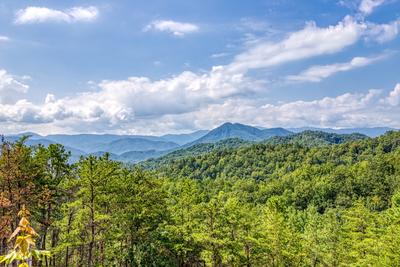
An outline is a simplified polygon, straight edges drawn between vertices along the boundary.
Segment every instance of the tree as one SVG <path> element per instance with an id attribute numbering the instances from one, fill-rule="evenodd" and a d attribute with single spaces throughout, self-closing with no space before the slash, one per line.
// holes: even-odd
<path id="1" fill-rule="evenodd" d="M 71 168 L 68 162 L 70 154 L 70 152 L 66 152 L 63 146 L 56 144 L 50 144 L 47 148 L 40 146 L 38 147 L 34 156 L 34 160 L 39 163 L 42 169 L 42 178 L 35 180 L 35 185 L 38 197 L 38 207 L 36 213 L 37 220 L 41 225 L 40 231 L 41 235 L 40 244 L 39 243 L 41 249 L 46 249 L 48 244 L 52 250 L 56 247 L 59 239 L 60 229 L 57 227 L 55 222 L 61 218 L 61 206 L 66 200 L 66 194 L 65 190 L 62 186 L 65 180 L 70 178 L 70 174 Z M 45 266 L 56 266 L 57 257 L 53 255 L 50 264 L 45 257 Z"/>
<path id="2" fill-rule="evenodd" d="M 5 253 L 8 249 L 7 238 L 17 226 L 19 221 L 18 217 L 18 213 L 21 209 L 23 205 L 29 205 L 34 211 L 38 205 L 38 193 L 36 189 L 35 181 L 41 179 L 42 173 L 39 165 L 32 156 L 33 152 L 32 148 L 25 146 L 24 141 L 25 143 L 26 138 L 22 138 L 15 143 L 4 142 L 1 144 L 0 159 L 0 224 L 1 228 L 0 235 L 1 241 L 0 248 L 0 253 Z"/>
<path id="3" fill-rule="evenodd" d="M 118 266 L 170 266 L 172 260 L 167 256 L 169 248 L 164 240 L 161 225 L 169 216 L 166 204 L 166 195 L 163 188 L 163 180 L 156 177 L 137 168 L 131 169 L 127 168 L 122 170 L 121 175 L 114 182 L 110 189 L 113 194 L 113 198 L 110 202 L 114 208 L 111 218 L 111 223 L 118 226 L 113 232 L 114 237 L 109 237 L 111 249 L 109 249 L 110 256 L 119 261 Z"/>
<path id="4" fill-rule="evenodd" d="M 19 263 L 18 267 L 29 267 L 33 257 L 40 260 L 45 256 L 49 256 L 51 255 L 49 251 L 42 250 L 38 250 L 34 249 L 35 245 L 35 239 L 34 239 L 37 235 L 36 231 L 31 227 L 27 217 L 30 216 L 30 212 L 23 205 L 22 209 L 19 211 L 18 216 L 21 217 L 17 227 L 11 235 L 9 239 L 10 241 L 15 238 L 15 242 L 12 250 L 6 255 L 0 257 L 0 263 L 11 264 L 15 261 Z"/>

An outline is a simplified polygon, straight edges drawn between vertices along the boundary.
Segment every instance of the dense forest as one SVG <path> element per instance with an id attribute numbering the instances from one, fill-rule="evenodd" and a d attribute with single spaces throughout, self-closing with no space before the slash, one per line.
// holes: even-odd
<path id="1" fill-rule="evenodd" d="M 28 147 L 23 138 L 16 142 L 2 142 L 0 159 L 0 255 L 6 254 L 13 249 L 10 236 L 19 223 L 18 212 L 25 206 L 30 212 L 29 221 L 38 234 L 36 248 L 51 251 L 51 256 L 32 263 L 36 266 L 245 266 L 400 266 L 400 132 L 390 132 L 373 139 L 360 135 L 342 136 L 332 134 L 326 138 L 317 133 L 305 133 L 297 138 L 283 137 L 260 143 L 251 143 L 234 140 L 212 145 L 203 144 L 188 151 L 180 151 L 161 160 L 147 162 L 140 165 L 126 165 L 109 159 L 108 155 L 83 157 L 77 163 L 69 164 L 69 153 L 60 145 Z"/>

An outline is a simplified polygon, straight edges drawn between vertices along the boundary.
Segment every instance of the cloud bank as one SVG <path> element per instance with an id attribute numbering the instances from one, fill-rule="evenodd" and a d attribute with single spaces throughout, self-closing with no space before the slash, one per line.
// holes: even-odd
<path id="1" fill-rule="evenodd" d="M 362 40 L 382 42 L 386 42 L 396 37 L 399 32 L 390 28 L 398 25 L 398 21 L 387 24 L 373 24 L 347 16 L 335 25 L 320 27 L 313 22 L 308 23 L 304 28 L 288 34 L 279 41 L 272 42 L 261 39 L 248 45 L 228 65 L 215 66 L 202 73 L 186 71 L 166 79 L 154 80 L 147 77 L 130 77 L 124 80 L 105 80 L 97 83 L 95 91 L 88 91 L 60 99 L 49 93 L 42 103 L 34 103 L 23 97 L 4 97 L 6 92 L 14 96 L 26 93 L 28 87 L 23 80 L 4 71 L 0 73 L 0 122 L 6 131 L 19 131 L 26 130 L 42 132 L 95 132 L 148 133 L 159 134 L 168 131 L 173 132 L 213 127 L 228 120 L 267 126 L 280 126 L 289 127 L 312 126 L 340 127 L 373 126 L 379 124 L 400 128 L 399 105 L 400 84 L 387 95 L 378 90 L 371 90 L 364 94 L 347 94 L 308 101 L 296 101 L 271 105 L 264 94 L 268 86 L 266 81 L 253 78 L 250 74 L 252 70 L 273 68 L 277 66 L 310 58 L 338 53 Z M 290 80 L 316 82 L 337 73 L 368 65 L 382 58 L 378 57 L 354 57 L 351 61 L 321 66 L 312 66 L 299 74 L 289 76 Z M 38 17 L 30 10 L 25 17 L 21 15 L 23 23 L 34 23 L 48 21 L 72 22 L 82 20 L 89 20 L 90 13 L 80 12 L 49 10 L 45 9 Z M 179 36 L 198 31 L 199 27 L 193 24 L 170 21 L 154 21 L 145 30 L 163 31 Z"/>
<path id="2" fill-rule="evenodd" d="M 400 127 L 400 119 L 398 115 L 400 111 L 400 83 L 386 95 L 380 90 L 370 90 L 365 93 L 348 93 L 334 97 L 326 97 L 310 101 L 301 100 L 276 104 L 268 104 L 268 99 L 226 98 L 206 104 L 199 104 L 199 100 L 172 99 L 172 94 L 160 95 L 156 103 L 146 103 L 145 96 L 140 93 L 131 95 L 134 89 L 130 85 L 126 85 L 105 82 L 101 91 L 93 94 L 86 93 L 75 98 L 69 98 L 57 99 L 49 94 L 43 104 L 34 104 L 26 100 L 19 100 L 13 104 L 0 104 L 0 120 L 8 131 L 18 125 L 20 130 L 36 129 L 43 133 L 43 125 L 60 129 L 65 132 L 69 130 L 80 132 L 89 127 L 92 131 L 109 129 L 119 133 L 144 133 L 159 134 L 190 129 L 201 129 L 214 127 L 227 120 L 271 127 L 300 127 L 304 126 L 327 127 L 354 127 L 381 126 Z M 122 91 L 115 95 L 115 85 L 118 88 L 125 87 L 127 91 Z M 133 111 L 132 104 L 135 100 L 137 109 Z M 146 83 L 149 81 L 130 81 L 134 83 Z M 162 105 L 158 109 L 155 105 Z"/>

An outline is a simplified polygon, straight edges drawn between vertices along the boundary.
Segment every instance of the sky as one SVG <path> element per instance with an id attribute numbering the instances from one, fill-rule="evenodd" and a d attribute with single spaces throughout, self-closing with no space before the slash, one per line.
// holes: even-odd
<path id="1" fill-rule="evenodd" d="M 400 0 L 259 0 L 243 1 L 221 0 L 149 0 L 43 1 L 1 0 L 0 5 L 0 128 L 3 135 L 28 131 L 44 134 L 69 133 L 161 134 L 170 133 L 185 133 L 201 129 L 210 129 L 228 121 L 264 127 L 322 127 L 343 128 L 384 126 L 400 129 Z"/>

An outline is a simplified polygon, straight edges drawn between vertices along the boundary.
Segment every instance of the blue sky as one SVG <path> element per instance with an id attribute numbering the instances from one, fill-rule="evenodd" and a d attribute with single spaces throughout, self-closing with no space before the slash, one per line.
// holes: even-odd
<path id="1" fill-rule="evenodd" d="M 366 127 L 381 126 L 400 127 L 400 37 L 400 0 L 338 0 L 300 1 L 278 0 L 229 1 L 225 0 L 179 1 L 30 1 L 9 0 L 0 2 L 0 125 L 4 133 L 35 131 L 43 134 L 54 133 L 105 133 L 160 134 L 170 132 L 188 132 L 199 129 L 209 129 L 227 121 L 239 122 L 266 127 Z"/>

